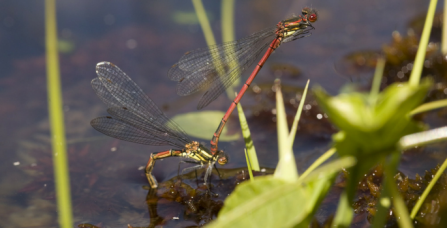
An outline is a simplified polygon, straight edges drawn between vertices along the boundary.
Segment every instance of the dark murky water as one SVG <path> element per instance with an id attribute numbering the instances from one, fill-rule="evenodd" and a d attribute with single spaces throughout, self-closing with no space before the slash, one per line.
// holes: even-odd
<path id="1" fill-rule="evenodd" d="M 202 188 L 198 188 L 195 179 L 179 182 L 176 178 L 163 184 L 155 195 L 144 188 L 147 182 L 140 167 L 145 165 L 150 153 L 170 148 L 138 145 L 109 138 L 93 130 L 88 123 L 92 118 L 106 114 L 105 107 L 91 89 L 90 82 L 95 76 L 95 64 L 102 61 L 113 62 L 129 75 L 169 116 L 194 111 L 200 96 L 180 97 L 175 94 L 175 84 L 166 77 L 167 70 L 188 50 L 206 46 L 201 29 L 194 16 L 194 10 L 191 1 L 58 1 L 58 25 L 61 48 L 60 62 L 72 186 L 74 216 L 76 224 L 87 223 L 105 227 L 123 227 L 127 224 L 144 227 L 161 223 L 166 227 L 182 227 L 202 224 L 215 216 L 227 194 L 247 176 L 241 168 L 245 166 L 243 139 L 230 142 L 221 142 L 219 146 L 229 154 L 230 162 L 219 170 L 227 176 L 219 180 L 215 174 L 213 184 L 220 197 L 208 199 Z M 276 127 L 271 110 L 274 106 L 270 88 L 275 77 L 282 77 L 290 117 L 298 102 L 296 97 L 307 79 L 311 79 L 311 85 L 319 84 L 332 93 L 336 93 L 343 84 L 350 81 L 350 77 L 370 72 L 346 72 L 339 64 L 343 56 L 358 50 L 380 50 L 384 43 L 390 43 L 393 30 L 406 35 L 409 22 L 426 11 L 428 4 L 424 1 L 383 0 L 371 1 L 266 1 L 236 1 L 235 16 L 236 37 L 241 38 L 301 11 L 305 5 L 319 9 L 319 19 L 315 24 L 316 29 L 311 37 L 282 45 L 270 58 L 254 82 L 263 93 L 250 92 L 242 101 L 247 113 L 253 139 L 263 167 L 274 168 L 277 162 Z M 0 135 L 1 139 L 0 164 L 0 227 L 57 227 L 50 141 L 47 110 L 43 2 L 19 0 L 0 2 L 0 69 Z M 297 136 L 294 149 L 300 171 L 328 148 L 333 129 L 326 119 L 317 119 L 318 110 L 309 98 L 309 108 L 303 115 L 302 126 Z M 157 162 L 154 173 L 161 183 L 177 176 L 178 159 L 173 158 Z M 204 2 L 217 40 L 221 40 L 220 1 Z M 205 109 L 225 111 L 231 102 L 223 95 Z M 402 167 L 410 176 L 427 168 L 423 165 L 417 165 L 409 158 Z M 238 116 L 234 113 L 227 127 L 230 133 L 239 133 Z M 445 157 L 438 155 L 428 157 L 423 155 L 426 166 L 432 166 Z M 209 132 L 209 138 L 199 140 L 208 144 L 213 132 Z M 432 127 L 441 125 L 443 121 L 432 121 Z M 187 197 L 205 199 L 194 201 Z"/>

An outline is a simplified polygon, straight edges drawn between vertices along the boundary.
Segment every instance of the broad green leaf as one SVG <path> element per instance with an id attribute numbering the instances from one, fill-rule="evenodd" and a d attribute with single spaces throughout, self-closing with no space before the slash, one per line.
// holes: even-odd
<path id="1" fill-rule="evenodd" d="M 331 187 L 336 175 L 340 170 L 344 168 L 348 168 L 356 164 L 356 159 L 352 157 L 345 157 L 336 160 L 325 165 L 317 169 L 308 176 L 310 177 L 303 178 L 304 181 L 308 179 L 312 180 L 308 182 L 310 187 L 311 194 L 308 205 L 308 210 L 309 212 L 305 222 L 301 223 L 299 227 L 307 228 L 312 220 L 316 211 L 324 198 Z"/>
<path id="2" fill-rule="evenodd" d="M 232 194 L 226 199 L 224 208 L 219 213 L 218 219 L 207 227 L 276 227 L 282 224 L 287 223 L 297 216 L 305 218 L 305 209 L 302 205 L 309 197 L 308 193 L 299 183 L 292 183 L 270 176 L 257 177 L 254 181 L 241 183 Z"/>
<path id="3" fill-rule="evenodd" d="M 192 112 L 178 115 L 173 117 L 172 120 L 179 124 L 188 134 L 194 137 L 202 139 L 209 140 L 217 128 L 221 120 L 225 113 L 220 111 L 202 111 L 198 112 Z M 228 135 L 227 128 L 224 128 L 220 137 L 218 141 L 231 141 L 238 140 L 241 136 L 237 133 L 232 135 Z"/>
<path id="4" fill-rule="evenodd" d="M 338 172 L 344 167 L 350 167 L 355 163 L 355 159 L 351 158 L 343 158 L 332 162 L 318 169 L 302 182 L 290 182 L 268 176 L 258 177 L 253 181 L 241 183 L 230 196 L 226 199 L 224 207 L 220 212 L 217 220 L 207 227 L 294 227 L 298 225 L 300 227 L 307 227 L 319 205 L 332 185 L 333 179 Z"/>
<path id="5" fill-rule="evenodd" d="M 347 154 L 365 154 L 393 150 L 397 142 L 402 136 L 420 131 L 424 128 L 420 123 L 408 118 L 408 113 L 421 103 L 431 85 L 431 80 L 424 80 L 419 87 L 415 87 L 411 86 L 407 83 L 394 84 L 390 86 L 381 93 L 372 97 L 368 97 L 367 94 L 357 92 L 341 94 L 334 97 L 329 97 L 323 89 L 317 87 L 314 91 L 319 103 L 328 115 L 331 120 L 341 131 L 333 137 L 337 151 L 342 155 Z"/>
<path id="6" fill-rule="evenodd" d="M 397 119 L 402 119 L 415 108 L 421 104 L 427 93 L 432 84 L 432 80 L 428 79 L 424 79 L 421 84 L 417 87 L 411 86 L 407 83 L 402 83 L 398 84 L 394 83 L 382 92 L 377 101 L 377 105 L 375 110 L 375 114 L 378 118 L 377 119 L 379 127 L 381 127 L 389 122 L 393 122 Z"/>

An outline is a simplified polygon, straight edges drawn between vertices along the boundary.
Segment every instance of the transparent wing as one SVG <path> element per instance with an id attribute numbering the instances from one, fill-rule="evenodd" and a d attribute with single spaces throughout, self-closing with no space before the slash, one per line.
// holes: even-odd
<path id="1" fill-rule="evenodd" d="M 114 117 L 111 119 L 96 119 L 91 122 L 92 126 L 99 131 L 107 135 L 124 140 L 145 144 L 156 145 L 174 145 L 182 147 L 191 141 L 183 130 L 174 122 L 169 119 L 153 102 L 126 74 L 113 64 L 108 62 L 102 62 L 97 64 L 96 70 L 98 78 L 93 79 L 91 83 L 93 88 L 98 96 L 108 107 L 108 112 Z M 145 132 L 136 138 L 135 134 Z M 122 128 L 123 124 L 127 124 L 128 128 Z M 146 141 L 140 140 L 141 137 L 146 138 Z"/>
<path id="2" fill-rule="evenodd" d="M 276 27 L 262 30 L 242 39 L 206 48 L 197 49 L 186 53 L 178 62 L 172 66 L 168 72 L 168 76 L 171 80 L 178 81 L 177 94 L 184 96 L 209 88 L 208 93 L 204 94 L 198 108 L 200 109 L 204 107 L 214 100 L 240 76 L 241 72 L 251 65 L 265 48 L 272 42 L 275 36 Z"/>

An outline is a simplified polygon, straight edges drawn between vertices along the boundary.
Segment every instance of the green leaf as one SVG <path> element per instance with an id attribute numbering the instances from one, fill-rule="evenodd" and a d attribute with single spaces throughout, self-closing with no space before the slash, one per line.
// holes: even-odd
<path id="1" fill-rule="evenodd" d="M 306 171 L 298 178 L 301 179 L 307 177 L 307 175 L 313 171 L 322 164 L 326 161 L 334 154 L 335 154 L 336 150 L 333 148 L 331 148 L 322 155 L 312 163 L 313 164 L 306 169 Z"/>
<path id="2" fill-rule="evenodd" d="M 404 136 L 399 141 L 399 148 L 402 150 L 409 149 L 418 146 L 420 146 L 447 140 L 447 126 L 443 127 L 429 130 L 428 131 L 420 132 Z"/>
<path id="3" fill-rule="evenodd" d="M 207 227 L 295 227 L 293 226 L 307 227 L 319 205 L 332 185 L 333 179 L 338 172 L 344 167 L 349 167 L 356 163 L 354 158 L 343 158 L 332 162 L 316 170 L 314 174 L 309 175 L 303 182 L 292 182 L 286 181 L 269 176 L 258 177 L 253 181 L 241 183 L 230 196 L 226 199 L 224 207 L 220 212 L 218 218 L 211 224 Z"/>
<path id="4" fill-rule="evenodd" d="M 254 180 L 253 171 L 250 161 L 250 158 L 248 154 L 246 149 L 244 149 L 246 159 L 247 167 L 250 179 L 250 181 L 253 181 Z"/>
<path id="5" fill-rule="evenodd" d="M 292 146 L 289 139 L 289 132 L 288 128 L 286 115 L 282 93 L 279 79 L 275 80 L 276 94 L 276 109 L 278 142 L 279 160 L 277 167 L 274 174 L 275 178 L 280 178 L 284 180 L 291 181 L 296 181 L 298 178 L 298 171 L 296 166 L 295 161 L 294 155 L 292 150 Z"/>
<path id="6" fill-rule="evenodd" d="M 430 111 L 435 109 L 447 107 L 447 99 L 441 99 L 443 100 L 432 101 L 434 102 L 425 103 L 416 108 L 410 112 L 410 115 L 414 115 L 420 113 Z"/>
<path id="7" fill-rule="evenodd" d="M 412 86 L 407 83 L 393 84 L 383 91 L 379 97 L 375 111 L 375 115 L 381 118 L 378 118 L 380 126 L 377 126 L 377 128 L 381 127 L 389 122 L 393 122 L 397 119 L 402 119 L 415 108 L 421 104 L 427 93 L 432 84 L 432 80 L 425 78 L 419 86 L 416 87 Z"/>
<path id="8" fill-rule="evenodd" d="M 246 155 L 248 156 L 248 160 L 247 160 L 250 165 L 251 169 L 249 170 L 251 173 L 251 170 L 260 171 L 260 168 L 257 155 L 256 152 L 253 141 L 252 142 L 250 130 L 248 124 L 246 120 L 242 106 L 239 102 L 237 105 L 238 114 L 242 132 L 244 139 L 246 147 Z"/>
<path id="9" fill-rule="evenodd" d="M 57 195 L 56 199 L 57 203 L 59 227 L 66 228 L 73 227 L 72 202 L 70 188 L 69 164 L 68 160 L 64 120 L 63 101 L 62 96 L 59 61 L 57 29 L 56 10 L 56 0 L 49 0 L 45 2 L 45 31 L 47 83 L 48 103 L 49 117 L 53 160 L 55 188 Z"/>
<path id="10" fill-rule="evenodd" d="M 444 172 L 447 167 L 447 158 L 442 165 L 438 170 L 433 178 L 416 203 L 416 204 L 412 210 L 410 215 L 411 219 L 414 219 L 420 208 L 424 202 L 430 192 L 436 183 Z"/>
<path id="11" fill-rule="evenodd" d="M 420 78 L 422 74 L 422 71 L 425 60 L 425 56 L 428 44 L 429 44 L 429 39 L 433 24 L 435 12 L 436 10 L 437 0 L 431 0 L 429 6 L 429 7 L 424 25 L 423 31 L 421 36 L 418 48 L 413 67 L 410 77 L 409 81 L 412 86 L 417 86 L 419 83 Z"/>
<path id="12" fill-rule="evenodd" d="M 304 91 L 295 116 L 289 136 L 289 141 L 291 145 L 292 149 L 293 147 L 293 145 L 296 134 L 296 132 L 298 128 L 298 123 L 300 119 L 303 108 L 305 101 L 308 89 L 308 87 L 310 80 L 308 80 L 305 87 Z"/>
<path id="13" fill-rule="evenodd" d="M 263 177 L 258 177 L 253 181 L 245 182 L 238 186 L 236 190 L 229 196 L 225 202 L 225 206 L 220 212 L 216 221 L 207 227 L 278 227 L 278 224 L 283 224 L 288 222 L 297 216 L 303 218 L 305 217 L 305 207 L 299 206 L 309 197 L 308 193 L 300 184 L 287 182 L 280 179 L 273 178 L 272 176 L 267 176 Z"/>
<path id="14" fill-rule="evenodd" d="M 354 213 L 349 199 L 348 198 L 346 190 L 341 194 L 340 198 L 336 213 L 332 226 L 339 228 L 337 227 L 345 228 L 350 227 L 351 221 L 352 223 L 353 215 Z"/>
<path id="15" fill-rule="evenodd" d="M 199 112 L 192 112 L 178 115 L 173 117 L 172 120 L 179 124 L 188 134 L 194 137 L 209 140 L 217 128 L 222 118 L 225 113 L 220 111 L 201 111 Z M 231 141 L 238 140 L 241 136 L 237 133 L 232 135 L 228 135 L 227 128 L 224 128 L 220 137 L 218 141 Z"/>
<path id="16" fill-rule="evenodd" d="M 365 93 L 356 92 L 341 94 L 334 97 L 329 97 L 323 89 L 317 87 L 314 91 L 319 103 L 328 115 L 331 121 L 342 131 L 333 136 L 335 147 L 340 155 L 356 155 L 374 153 L 393 150 L 396 146 L 398 141 L 402 136 L 423 130 L 423 125 L 420 123 L 408 118 L 408 113 L 420 104 L 423 100 L 432 83 L 428 78 L 422 82 L 420 86 L 415 87 L 411 86 L 407 83 L 396 83 L 390 86 L 381 93 L 372 97 Z"/>

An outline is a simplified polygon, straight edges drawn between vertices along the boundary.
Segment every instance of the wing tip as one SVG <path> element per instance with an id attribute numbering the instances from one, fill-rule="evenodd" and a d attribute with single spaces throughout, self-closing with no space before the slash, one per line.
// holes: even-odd
<path id="1" fill-rule="evenodd" d="M 100 70 L 102 66 L 107 66 L 105 67 L 109 66 L 114 68 L 118 67 L 116 65 L 110 62 L 106 61 L 103 61 L 96 64 L 96 73 L 99 74 L 99 70 Z"/>

